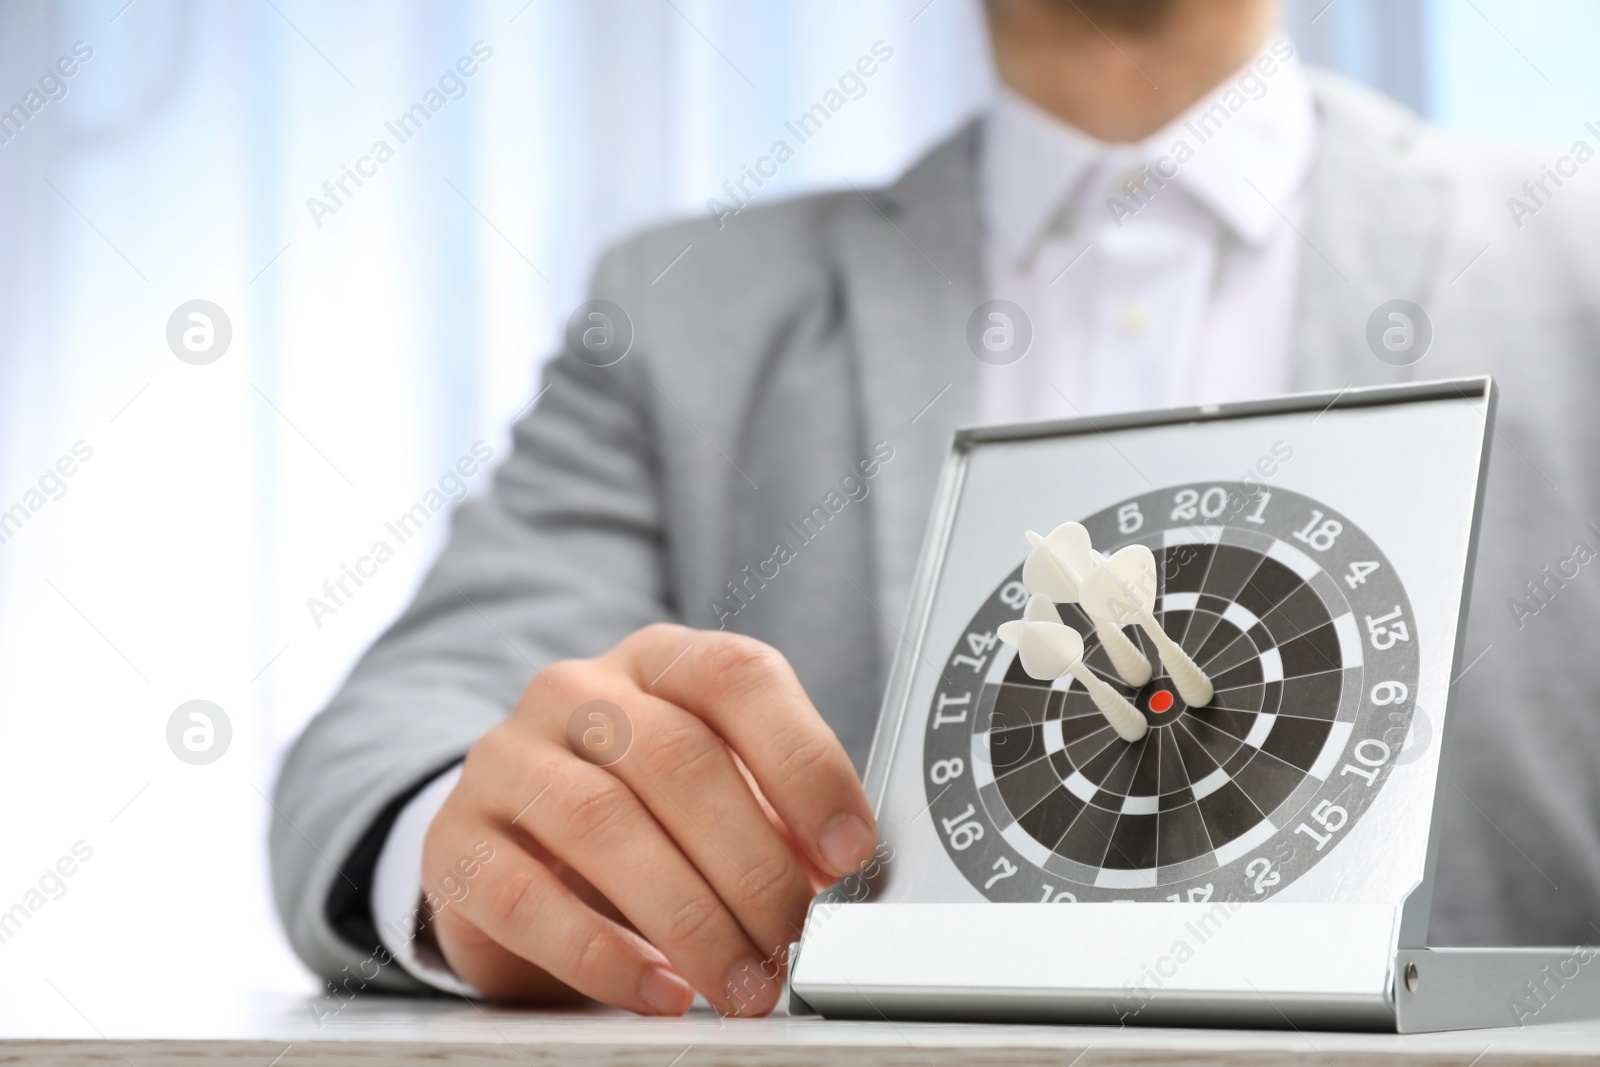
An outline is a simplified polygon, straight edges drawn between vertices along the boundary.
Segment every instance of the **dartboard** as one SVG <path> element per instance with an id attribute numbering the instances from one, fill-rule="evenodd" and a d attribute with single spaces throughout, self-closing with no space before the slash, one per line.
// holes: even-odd
<path id="1" fill-rule="evenodd" d="M 1014 650 L 996 638 L 1000 624 L 1019 617 L 1028 598 L 1020 562 L 978 609 L 943 663 L 924 732 L 923 774 L 931 826 L 966 879 L 990 900 L 1013 902 L 1116 900 L 1261 900 L 1288 885 L 1337 848 L 1381 792 L 1407 733 L 1420 668 L 1414 617 L 1404 588 L 1376 542 L 1334 508 L 1296 492 L 1246 483 L 1176 485 L 1134 497 L 1081 520 L 1100 553 L 1142 543 L 1155 554 L 1159 578 L 1150 611 L 1159 625 L 1210 677 L 1215 694 L 1204 707 L 1187 706 L 1139 626 L 1124 629 L 1155 666 L 1149 683 L 1134 689 L 1119 678 L 1089 619 L 1073 604 L 1058 604 L 1061 620 L 1084 635 L 1083 663 L 1118 690 L 1146 718 L 1150 729 L 1136 742 L 1119 738 L 1078 680 L 1037 681 L 1024 672 Z"/>

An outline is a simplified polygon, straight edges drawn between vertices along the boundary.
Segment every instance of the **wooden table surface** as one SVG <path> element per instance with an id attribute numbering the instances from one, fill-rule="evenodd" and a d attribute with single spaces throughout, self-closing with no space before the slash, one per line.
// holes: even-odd
<path id="1" fill-rule="evenodd" d="M 49 982 L 33 996 L 7 996 L 0 1003 L 0 1064 L 80 1065 L 216 1065 L 271 1067 L 346 1064 L 582 1064 L 591 1067 L 702 1067 L 725 1064 L 926 1067 L 946 1065 L 1256 1065 L 1326 1067 L 1365 1064 L 1494 1067 L 1506 1065 L 1600 1064 L 1600 1021 L 1410 1036 L 1311 1032 L 1024 1026 L 830 1021 L 809 1017 L 723 1020 L 704 1010 L 679 1020 L 642 1019 L 608 1011 L 541 1013 L 482 1007 L 459 1001 L 422 1001 L 362 993 L 320 1025 L 305 1001 L 274 994 L 248 998 L 208 999 L 202 989 L 158 995 L 138 987 L 70 1000 L 62 986 Z"/>

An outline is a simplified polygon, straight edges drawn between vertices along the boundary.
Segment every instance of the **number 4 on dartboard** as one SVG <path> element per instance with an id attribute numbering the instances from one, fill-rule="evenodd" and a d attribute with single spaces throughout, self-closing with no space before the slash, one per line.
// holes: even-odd
<path id="1" fill-rule="evenodd" d="M 1359 585 L 1366 583 L 1366 576 L 1379 569 L 1379 564 L 1375 562 L 1351 562 L 1350 567 L 1350 572 L 1344 579 L 1347 585 L 1354 590 Z"/>

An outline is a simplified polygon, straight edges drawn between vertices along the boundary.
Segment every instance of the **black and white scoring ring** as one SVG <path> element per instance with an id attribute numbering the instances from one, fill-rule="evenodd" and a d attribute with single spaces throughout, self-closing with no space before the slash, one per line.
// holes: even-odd
<path id="1" fill-rule="evenodd" d="M 923 773 L 933 832 L 972 886 L 994 901 L 1265 899 L 1336 850 L 1385 784 L 1409 729 L 1420 664 L 1411 605 L 1387 558 L 1364 532 L 1328 506 L 1295 492 L 1236 483 L 1201 483 L 1165 488 L 1121 502 L 1083 520 L 1096 548 L 1108 555 L 1129 543 L 1150 546 L 1159 565 L 1154 617 L 1212 679 L 1216 695 L 1204 708 L 1186 706 L 1148 639 L 1136 626 L 1125 630 L 1158 669 L 1149 683 L 1135 690 L 1117 677 L 1087 617 L 1074 605 L 1058 605 L 1063 621 L 1084 634 L 1086 663 L 1142 711 L 1152 729 L 1138 742 L 1123 742 L 1070 674 L 1051 685 L 1031 679 L 995 633 L 1001 622 L 1019 617 L 1026 600 L 1019 564 L 979 609 L 945 661 L 924 729 Z"/>

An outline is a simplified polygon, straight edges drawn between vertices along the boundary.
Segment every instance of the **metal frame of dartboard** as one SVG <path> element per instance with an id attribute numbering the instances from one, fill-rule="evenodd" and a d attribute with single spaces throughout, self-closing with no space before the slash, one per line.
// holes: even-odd
<path id="1" fill-rule="evenodd" d="M 1423 877 L 1401 904 L 1245 903 L 1234 905 L 1225 923 L 1207 925 L 1215 904 L 995 904 L 861 902 L 863 883 L 845 882 L 818 898 L 790 955 L 791 1012 L 841 1017 L 1358 1029 L 1406 1032 L 1515 1025 L 1600 1015 L 1600 967 L 1590 967 L 1596 948 L 1431 948 L 1426 945 L 1443 792 L 1435 787 Z M 1472 378 L 1088 419 L 957 430 L 941 480 L 914 582 L 907 637 L 891 672 L 866 777 L 868 796 L 881 812 L 955 518 L 969 454 L 980 445 L 1169 425 L 1438 400 L 1482 401 L 1484 422 L 1450 678 L 1461 662 L 1496 394 L 1492 379 Z M 1200 934 L 1208 948 L 1169 971 L 1161 963 L 1175 943 Z M 1448 777 L 1455 731 L 1442 724 L 1436 784 Z M 1157 961 L 1136 989 L 1127 978 L 1137 961 Z"/>

